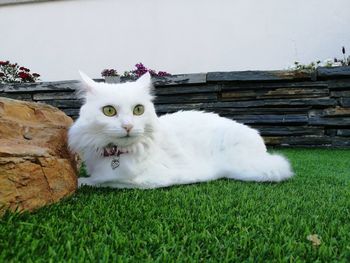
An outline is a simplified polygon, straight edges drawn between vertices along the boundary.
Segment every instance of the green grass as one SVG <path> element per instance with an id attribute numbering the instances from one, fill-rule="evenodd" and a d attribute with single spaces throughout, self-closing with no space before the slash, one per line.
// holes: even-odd
<path id="1" fill-rule="evenodd" d="M 350 150 L 292 149 L 280 150 L 290 159 L 297 175 L 291 180 L 280 184 L 260 183 L 247 183 L 229 180 L 222 180 L 194 185 L 180 186 L 165 189 L 143 190 L 124 190 L 84 187 L 71 197 L 57 204 L 42 209 L 32 214 L 15 214 L 7 213 L 0 221 L 0 262 L 17 261 L 54 262 L 66 261 L 79 262 L 126 262 L 131 261 L 192 262 L 298 262 L 302 261 L 313 262 L 350 262 Z M 314 246 L 307 239 L 308 234 L 319 234 L 322 242 L 320 246 Z"/>

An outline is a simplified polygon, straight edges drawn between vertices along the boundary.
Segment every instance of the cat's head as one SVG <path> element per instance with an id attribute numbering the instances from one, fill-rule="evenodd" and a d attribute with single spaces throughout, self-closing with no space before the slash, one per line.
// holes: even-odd
<path id="1" fill-rule="evenodd" d="M 83 84 L 80 93 L 85 102 L 80 111 L 80 115 L 75 126 L 73 126 L 70 132 L 70 137 L 75 135 L 75 140 L 84 140 L 85 143 L 80 141 L 80 145 L 88 143 L 94 147 L 103 147 L 109 144 L 114 144 L 124 148 L 128 148 L 151 137 L 153 133 L 157 119 L 153 103 L 152 86 L 151 76 L 148 72 L 134 82 L 130 82 L 117 84 L 109 84 L 96 82 L 80 71 Z"/>

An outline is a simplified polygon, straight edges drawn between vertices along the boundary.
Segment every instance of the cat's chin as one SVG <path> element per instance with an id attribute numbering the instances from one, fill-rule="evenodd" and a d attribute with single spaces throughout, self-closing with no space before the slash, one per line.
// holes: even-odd
<path id="1" fill-rule="evenodd" d="M 139 138 L 135 136 L 122 136 L 124 137 L 120 137 L 112 143 L 120 147 L 127 148 L 132 146 L 138 143 L 139 142 Z"/>

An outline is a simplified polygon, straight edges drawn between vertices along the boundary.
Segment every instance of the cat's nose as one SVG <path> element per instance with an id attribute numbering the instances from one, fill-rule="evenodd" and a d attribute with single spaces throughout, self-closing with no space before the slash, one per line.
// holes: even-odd
<path id="1" fill-rule="evenodd" d="M 131 124 L 126 124 L 122 125 L 122 129 L 123 127 L 127 132 L 128 134 L 130 132 L 133 127 L 133 125 Z"/>

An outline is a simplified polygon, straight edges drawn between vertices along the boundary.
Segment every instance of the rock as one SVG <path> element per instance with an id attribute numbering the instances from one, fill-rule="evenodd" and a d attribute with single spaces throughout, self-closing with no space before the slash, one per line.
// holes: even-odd
<path id="1" fill-rule="evenodd" d="M 207 74 L 205 73 L 198 73 L 194 74 L 181 74 L 164 77 L 157 77 L 153 78 L 153 83 L 156 87 L 159 86 L 180 85 L 199 84 L 203 84 L 207 82 Z"/>
<path id="2" fill-rule="evenodd" d="M 56 108 L 44 104 L 20 101 L 0 97 L 0 215 L 7 209 L 14 211 L 32 210 L 57 201 L 64 197 L 73 193 L 77 187 L 77 171 L 75 161 L 75 157 L 68 151 L 67 142 L 67 128 L 72 124 L 72 119 Z"/>
<path id="3" fill-rule="evenodd" d="M 197 84 L 199 85 L 183 85 L 163 86 L 156 86 L 155 89 L 155 94 L 156 96 L 167 95 L 167 96 L 171 95 L 178 96 L 182 94 L 212 93 L 216 93 L 220 91 L 221 86 L 220 85 L 212 84 L 205 84 L 207 85 L 201 84 Z"/>
<path id="4" fill-rule="evenodd" d="M 344 107 L 348 107 L 346 108 L 350 107 L 350 97 L 344 97 L 340 99 L 340 105 Z"/>
<path id="5" fill-rule="evenodd" d="M 154 102 L 156 104 L 180 104 L 187 103 L 206 102 L 213 102 L 217 101 L 217 94 L 213 93 L 204 93 L 200 94 L 187 94 L 184 96 L 177 96 L 171 95 L 167 96 L 163 95 L 161 96 L 157 96 Z"/>
<path id="6" fill-rule="evenodd" d="M 222 82 L 233 81 L 272 81 L 295 80 L 311 80 L 311 73 L 306 71 L 300 71 L 283 70 L 279 71 L 244 71 L 222 72 L 209 72 L 207 75 L 207 82 L 214 82 L 218 81 Z"/>
<path id="7" fill-rule="evenodd" d="M 317 70 L 317 76 L 319 79 L 323 79 L 323 78 L 327 79 L 344 77 L 349 77 L 350 75 L 350 67 L 344 66 L 340 66 L 338 67 L 318 67 Z"/>

